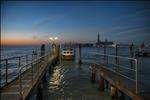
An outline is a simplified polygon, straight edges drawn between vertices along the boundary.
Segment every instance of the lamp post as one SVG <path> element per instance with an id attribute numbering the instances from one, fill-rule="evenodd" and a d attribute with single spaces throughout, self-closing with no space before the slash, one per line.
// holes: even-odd
<path id="1" fill-rule="evenodd" d="M 52 41 L 52 45 L 51 48 L 52 46 L 51 51 L 52 56 L 53 55 L 57 55 L 57 51 L 56 40 L 58 40 L 58 37 L 50 37 L 48 38 Z"/>

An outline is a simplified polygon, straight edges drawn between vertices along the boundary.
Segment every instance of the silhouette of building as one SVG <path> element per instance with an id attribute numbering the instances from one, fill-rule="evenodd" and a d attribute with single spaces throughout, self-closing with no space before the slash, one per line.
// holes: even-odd
<path id="1" fill-rule="evenodd" d="M 100 35 L 98 31 L 96 46 L 99 47 L 101 47 L 105 45 L 111 45 L 115 44 L 111 41 L 108 41 L 106 38 L 105 41 L 103 41 L 100 39 Z"/>

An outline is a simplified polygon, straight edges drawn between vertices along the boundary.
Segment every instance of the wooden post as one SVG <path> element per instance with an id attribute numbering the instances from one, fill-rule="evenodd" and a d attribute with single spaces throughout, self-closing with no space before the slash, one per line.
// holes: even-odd
<path id="1" fill-rule="evenodd" d="M 37 98 L 35 99 L 39 100 L 43 100 L 43 96 L 42 89 L 40 83 L 39 84 L 37 88 Z"/>
<path id="2" fill-rule="evenodd" d="M 91 72 L 91 82 L 94 83 L 95 83 L 96 79 L 95 81 L 95 76 L 96 70 L 94 65 L 93 64 L 90 68 Z"/>
<path id="3" fill-rule="evenodd" d="M 104 63 L 108 63 L 108 59 L 106 59 L 106 45 L 104 43 Z M 107 61 L 106 62 L 106 60 L 107 60 Z"/>
<path id="4" fill-rule="evenodd" d="M 114 100 L 118 97 L 117 88 L 112 85 L 111 84 L 110 91 L 111 99 Z"/>
<path id="5" fill-rule="evenodd" d="M 100 75 L 99 82 L 99 89 L 102 91 L 104 91 L 104 78 L 101 76 Z"/>
<path id="6" fill-rule="evenodd" d="M 79 58 L 78 63 L 81 64 L 82 62 L 82 61 L 81 58 L 82 60 L 81 55 L 82 55 L 81 50 L 81 44 L 79 44 Z"/>
<path id="7" fill-rule="evenodd" d="M 52 66 L 50 64 L 49 69 L 49 76 L 52 72 Z"/>
<path id="8" fill-rule="evenodd" d="M 123 100 L 125 100 L 125 96 L 123 92 L 121 91 L 120 90 L 121 95 L 120 99 Z"/>
<path id="9" fill-rule="evenodd" d="M 5 68 L 6 74 L 6 80 L 5 78 L 6 81 L 6 85 L 8 82 L 8 59 L 6 59 L 6 70 Z"/>
<path id="10" fill-rule="evenodd" d="M 46 82 L 47 80 L 47 74 L 45 73 L 43 77 L 43 81 Z"/>
<path id="11" fill-rule="evenodd" d="M 41 58 L 42 56 L 41 61 L 44 61 L 45 59 L 45 57 L 43 57 L 45 54 L 45 44 L 42 44 L 41 47 Z"/>
<path id="12" fill-rule="evenodd" d="M 106 79 L 105 81 L 105 88 L 107 89 L 109 87 L 109 83 Z"/>
<path id="13" fill-rule="evenodd" d="M 129 47 L 129 57 L 133 58 L 133 42 Z M 133 62 L 134 61 L 130 60 L 131 68 L 133 66 Z"/>
<path id="14" fill-rule="evenodd" d="M 116 43 L 116 56 L 119 56 L 118 55 L 118 45 Z M 115 58 L 115 63 L 118 64 L 119 64 L 119 60 L 118 57 Z"/>

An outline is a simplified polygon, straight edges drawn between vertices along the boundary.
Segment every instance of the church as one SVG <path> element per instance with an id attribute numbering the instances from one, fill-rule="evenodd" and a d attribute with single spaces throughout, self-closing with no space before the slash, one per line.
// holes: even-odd
<path id="1" fill-rule="evenodd" d="M 109 41 L 106 39 L 105 41 L 101 41 L 100 38 L 100 36 L 99 31 L 97 37 L 96 47 L 103 47 L 105 45 L 112 45 L 115 44 L 111 41 Z"/>

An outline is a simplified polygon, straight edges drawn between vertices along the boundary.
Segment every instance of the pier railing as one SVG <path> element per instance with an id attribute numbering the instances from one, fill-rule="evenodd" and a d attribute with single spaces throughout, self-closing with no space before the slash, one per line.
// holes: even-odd
<path id="1" fill-rule="evenodd" d="M 20 98 L 23 98 L 24 91 L 26 87 L 25 85 L 24 87 L 24 82 L 26 82 L 27 86 L 30 87 L 31 85 L 31 87 L 35 84 L 33 83 L 37 81 L 35 81 L 39 76 L 41 74 L 39 74 L 42 69 L 42 65 L 43 65 L 47 62 L 50 55 L 49 54 L 45 54 L 47 55 L 41 56 L 41 57 L 37 59 L 33 59 L 33 60 L 32 62 L 27 64 L 22 67 L 20 67 L 19 72 L 19 76 L 18 74 L 19 80 L 19 90 Z M 29 79 L 24 79 L 27 78 Z M 28 81 L 23 81 L 26 80 Z M 27 74 L 24 74 L 25 73 Z"/>
<path id="2" fill-rule="evenodd" d="M 1 65 L 0 72 L 1 72 L 0 77 L 1 81 L 0 83 L 0 87 L 2 87 L 6 85 L 17 78 L 19 74 L 19 69 L 26 65 L 30 64 L 30 63 L 34 61 L 32 60 L 36 60 L 40 59 L 39 56 L 40 56 L 40 52 L 36 52 L 36 54 L 32 54 L 34 53 L 28 55 L 16 56 L 4 59 L 1 59 L 0 67 Z M 25 70 L 23 71 L 27 70 L 27 67 L 22 69 Z M 50 54 L 47 50 L 46 54 Z"/>
<path id="3" fill-rule="evenodd" d="M 103 54 L 93 52 L 91 53 L 92 55 L 92 59 L 93 61 L 91 62 L 95 63 L 99 65 L 105 65 L 100 67 L 102 67 L 115 73 L 119 76 L 117 81 L 119 82 L 121 81 L 120 78 L 121 77 L 127 78 L 126 79 L 131 81 L 135 83 L 135 92 L 138 93 L 138 74 L 137 63 L 137 59 L 128 57 L 117 56 L 113 55 Z"/>
<path id="4" fill-rule="evenodd" d="M 1 70 L 0 68 L 1 72 L 1 87 L 6 85 L 6 84 L 10 82 L 15 79 L 18 75 L 19 70 L 18 70 L 20 66 L 24 65 L 30 62 L 31 62 L 31 58 L 30 55 L 25 55 L 21 56 L 18 56 L 5 59 L 2 59 L 1 62 Z"/>

